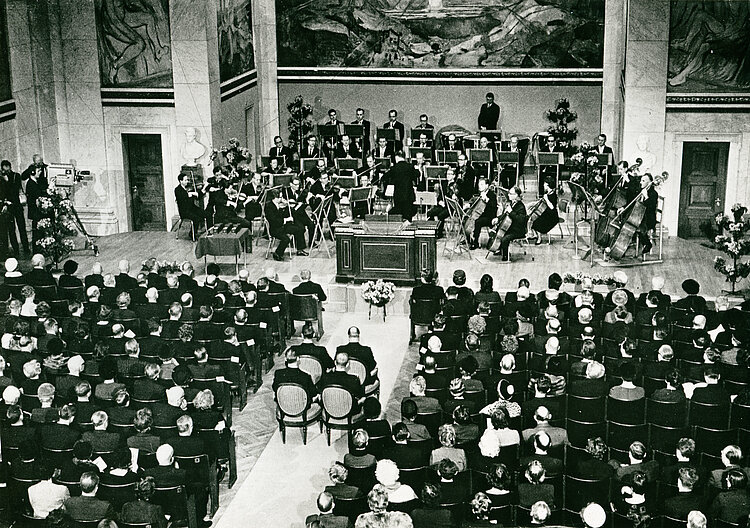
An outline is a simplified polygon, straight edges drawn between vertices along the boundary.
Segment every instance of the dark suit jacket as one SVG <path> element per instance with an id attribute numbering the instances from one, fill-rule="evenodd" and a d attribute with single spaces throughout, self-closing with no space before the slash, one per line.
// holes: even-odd
<path id="1" fill-rule="evenodd" d="M 342 371 L 334 371 L 332 372 L 324 373 L 319 383 L 321 391 L 326 387 L 332 385 L 339 385 L 343 387 L 352 394 L 354 400 L 356 400 L 364 396 L 364 390 L 357 377 Z M 355 408 L 357 408 L 356 401 L 355 402 Z"/>
<path id="2" fill-rule="evenodd" d="M 42 213 L 38 206 L 37 201 L 40 197 L 46 194 L 47 185 L 45 180 L 41 179 L 34 181 L 33 179 L 29 178 L 26 185 L 26 190 L 28 209 L 28 215 L 31 220 L 38 220 L 42 218 Z"/>
<path id="3" fill-rule="evenodd" d="M 150 476 L 154 478 L 155 482 L 158 487 L 170 487 L 184 484 L 186 480 L 186 473 L 184 469 L 178 469 L 172 466 L 160 466 L 144 470 L 144 476 Z"/>
<path id="4" fill-rule="evenodd" d="M 307 393 L 310 400 L 317 392 L 316 388 L 310 375 L 298 368 L 282 368 L 275 372 L 272 386 L 275 393 L 280 384 L 285 383 L 296 383 L 301 385 Z"/>
<path id="5" fill-rule="evenodd" d="M 689 295 L 674 302 L 673 305 L 676 308 L 687 310 L 691 312 L 697 313 L 701 314 L 706 312 L 706 299 L 699 295 Z"/>
<path id="6" fill-rule="evenodd" d="M 135 278 L 127 274 L 123 273 L 118 273 L 115 277 L 116 288 L 121 291 L 129 291 L 138 287 L 138 283 Z"/>
<path id="7" fill-rule="evenodd" d="M 398 151 L 403 147 L 403 142 L 405 138 L 405 128 L 403 123 L 396 121 L 392 124 L 389 120 L 381 127 L 387 129 L 394 129 L 398 131 L 396 140 L 394 144 L 394 148 Z"/>
<path id="8" fill-rule="evenodd" d="M 106 518 L 113 518 L 114 510 L 109 502 L 92 497 L 78 496 L 80 497 L 71 497 L 64 502 L 65 509 L 72 519 L 76 521 L 99 520 Z"/>
<path id="9" fill-rule="evenodd" d="M 500 110 L 498 103 L 493 102 L 491 106 L 485 102 L 481 107 L 478 119 L 478 126 L 480 129 L 484 128 L 488 130 L 496 130 L 499 118 Z"/>
<path id="10" fill-rule="evenodd" d="M 118 519 L 125 523 L 149 523 L 152 528 L 166 528 L 167 522 L 161 506 L 141 500 L 137 500 L 123 504 Z"/>
<path id="11" fill-rule="evenodd" d="M 102 274 L 92 274 L 86 276 L 84 280 L 84 284 L 86 288 L 96 285 L 100 288 L 104 288 L 104 283 Z"/>
<path id="12" fill-rule="evenodd" d="M 166 401 L 166 390 L 165 386 L 151 379 L 136 379 L 134 383 L 133 393 L 133 397 L 142 400 L 159 400 Z"/>
<path id="13" fill-rule="evenodd" d="M 394 158 L 395 153 L 392 145 L 388 143 L 384 151 L 381 151 L 380 147 L 376 145 L 374 149 L 370 152 L 374 158 L 389 158 L 392 162 Z"/>
<path id="14" fill-rule="evenodd" d="M 702 494 L 696 491 L 684 493 L 679 493 L 676 496 L 665 499 L 662 504 L 662 513 L 671 517 L 681 519 L 687 519 L 688 512 L 695 510 L 699 510 L 704 511 L 705 501 Z"/>
<path id="15" fill-rule="evenodd" d="M 407 444 L 394 444 L 389 448 L 387 456 L 401 469 L 417 468 L 426 465 L 428 455 L 422 450 L 420 448 L 411 446 Z"/>
<path id="16" fill-rule="evenodd" d="M 405 161 L 400 161 L 391 167 L 384 177 L 387 185 L 394 185 L 394 205 L 399 205 L 399 209 L 404 213 L 405 207 L 412 208 L 415 198 L 414 189 L 413 185 L 416 180 L 418 174 L 412 165 Z"/>
<path id="17" fill-rule="evenodd" d="M 90 442 L 95 452 L 114 451 L 123 444 L 122 439 L 119 433 L 95 430 L 83 432 L 82 440 Z"/>
<path id="18" fill-rule="evenodd" d="M 323 302 L 327 300 L 327 296 L 324 291 L 320 284 L 313 282 L 308 280 L 301 283 L 292 290 L 292 293 L 296 295 L 307 295 L 312 294 L 316 295 L 319 301 Z"/>
<path id="19" fill-rule="evenodd" d="M 75 429 L 70 426 L 55 423 L 42 426 L 39 432 L 42 446 L 54 449 L 71 449 L 75 443 L 80 437 L 80 433 Z"/>
<path id="20" fill-rule="evenodd" d="M 605 379 L 578 379 L 571 382 L 569 392 L 574 395 L 581 396 L 601 396 L 609 393 L 609 387 Z"/>
<path id="21" fill-rule="evenodd" d="M 336 352 L 346 352 L 350 359 L 356 359 L 364 364 L 365 367 L 368 371 L 368 380 L 369 378 L 369 372 L 375 368 L 377 364 L 371 348 L 356 342 L 351 342 L 337 347 Z"/>
<path id="22" fill-rule="evenodd" d="M 334 364 L 333 360 L 329 355 L 325 347 L 319 346 L 312 343 L 306 343 L 302 343 L 291 347 L 296 351 L 297 355 L 307 355 L 315 357 L 321 364 L 324 371 L 334 368 Z"/>
<path id="23" fill-rule="evenodd" d="M 192 436 L 180 436 L 169 439 L 169 443 L 174 449 L 175 456 L 188 457 L 196 456 L 207 453 L 205 444 L 203 439 Z"/>
<path id="24" fill-rule="evenodd" d="M 432 299 L 445 300 L 445 293 L 443 288 L 439 285 L 428 283 L 423 283 L 416 286 L 412 289 L 411 298 L 414 299 Z"/>
<path id="25" fill-rule="evenodd" d="M 34 268 L 26 273 L 24 277 L 26 284 L 33 286 L 55 286 L 57 285 L 51 273 L 44 269 L 38 268 Z"/>

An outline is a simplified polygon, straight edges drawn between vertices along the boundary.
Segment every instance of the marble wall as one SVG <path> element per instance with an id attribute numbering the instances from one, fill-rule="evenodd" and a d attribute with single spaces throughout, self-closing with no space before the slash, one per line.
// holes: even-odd
<path id="1" fill-rule="evenodd" d="M 253 158 L 253 164 L 260 161 L 260 156 L 267 154 L 269 148 L 263 148 L 263 141 L 259 119 L 258 94 L 258 86 L 253 86 L 221 103 L 221 131 L 216 146 L 223 144 L 230 138 L 237 138 L 243 146 L 249 148 Z"/>
<path id="2" fill-rule="evenodd" d="M 447 125 L 458 125 L 473 131 L 477 129 L 477 115 L 488 91 L 495 92 L 495 100 L 501 107 L 500 125 L 505 134 L 532 134 L 546 130 L 548 123 L 544 116 L 545 111 L 554 107 L 556 99 L 564 96 L 570 100 L 571 108 L 579 114 L 575 124 L 579 130 L 578 141 L 595 139 L 600 130 L 601 86 L 589 86 L 577 84 L 544 86 L 532 85 L 469 85 L 431 84 L 427 86 L 405 84 L 303 83 L 290 83 L 284 82 L 279 84 L 279 120 L 282 124 L 281 131 L 285 138 L 289 135 L 284 125 L 288 116 L 286 105 L 300 93 L 306 101 L 314 105 L 314 118 L 316 122 L 324 119 L 329 108 L 336 109 L 340 119 L 350 123 L 358 106 L 365 108 L 367 118 L 373 123 L 372 130 L 386 122 L 389 109 L 397 109 L 400 120 L 407 128 L 418 125 L 420 113 L 427 113 L 431 123 L 438 129 Z"/>

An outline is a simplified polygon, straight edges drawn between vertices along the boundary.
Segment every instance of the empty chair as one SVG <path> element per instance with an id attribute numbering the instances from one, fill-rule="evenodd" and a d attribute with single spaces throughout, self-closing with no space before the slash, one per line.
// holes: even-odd
<path id="1" fill-rule="evenodd" d="M 326 431 L 326 437 L 328 445 L 330 445 L 330 433 L 331 429 L 347 430 L 350 433 L 358 423 L 364 419 L 364 415 L 360 412 L 356 413 L 357 405 L 356 407 L 351 393 L 342 386 L 334 385 L 329 385 L 322 389 L 321 400 L 323 411 L 323 421 Z"/>
<path id="2" fill-rule="evenodd" d="M 578 447 L 586 447 L 588 438 L 602 437 L 606 437 L 607 421 L 591 422 L 584 422 L 568 418 L 566 422 L 566 429 L 568 433 L 568 438 L 571 445 Z"/>
<path id="3" fill-rule="evenodd" d="M 682 427 L 686 424 L 687 418 L 687 401 L 673 402 L 665 402 L 648 399 L 646 403 L 646 422 L 653 424 L 670 427 Z"/>
<path id="4" fill-rule="evenodd" d="M 712 429 L 706 427 L 696 426 L 694 436 L 697 452 L 705 453 L 719 458 L 722 449 L 728 445 L 733 445 L 738 443 L 738 433 L 737 429 Z"/>
<path id="5" fill-rule="evenodd" d="M 574 477 L 566 474 L 564 478 L 565 488 L 564 507 L 567 511 L 579 513 L 583 507 L 590 502 L 596 502 L 601 505 L 607 505 L 610 501 L 610 484 L 609 479 L 599 480 L 593 480 Z"/>
<path id="6" fill-rule="evenodd" d="M 689 405 L 689 425 L 701 426 L 714 429 L 727 429 L 729 421 L 729 405 L 721 404 L 707 403 L 691 401 Z"/>
<path id="7" fill-rule="evenodd" d="M 609 421 L 607 431 L 607 445 L 611 448 L 619 450 L 627 450 L 633 441 L 640 441 L 649 446 L 649 424 L 623 424 Z"/>
<path id="8" fill-rule="evenodd" d="M 612 398 L 607 399 L 607 419 L 623 424 L 641 424 L 645 423 L 645 399 L 641 399 L 630 401 L 625 401 Z"/>
<path id="9" fill-rule="evenodd" d="M 441 303 L 441 299 L 410 299 L 409 303 L 410 307 L 410 320 L 411 326 L 410 343 L 416 339 L 416 327 L 421 326 L 425 327 L 431 325 L 435 315 L 440 309 Z"/>
<path id="10" fill-rule="evenodd" d="M 580 396 L 569 394 L 567 398 L 567 417 L 577 421 L 592 422 L 604 418 L 606 406 L 606 396 Z"/>

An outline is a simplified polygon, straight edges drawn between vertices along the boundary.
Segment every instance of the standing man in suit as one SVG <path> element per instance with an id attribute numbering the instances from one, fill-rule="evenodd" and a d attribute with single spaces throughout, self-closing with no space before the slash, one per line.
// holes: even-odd
<path id="1" fill-rule="evenodd" d="M 415 213 L 415 208 L 414 203 L 415 199 L 414 184 L 418 174 L 412 165 L 405 161 L 404 152 L 399 150 L 395 155 L 396 164 L 385 175 L 386 186 L 393 185 L 393 206 L 388 214 L 400 214 L 403 220 L 410 223 Z"/>
<path id="2" fill-rule="evenodd" d="M 494 101 L 494 95 L 491 91 L 486 94 L 486 102 L 481 106 L 478 118 L 478 124 L 479 130 L 495 130 L 497 129 L 500 112 L 500 108 Z"/>
<path id="3" fill-rule="evenodd" d="M 396 136 L 393 149 L 397 152 L 403 150 L 403 142 L 405 133 L 405 129 L 404 124 L 396 120 L 398 115 L 396 110 L 389 110 L 389 121 L 384 124 L 382 128 L 388 129 L 392 129 L 396 130 Z"/>
<path id="4" fill-rule="evenodd" d="M 327 300 L 327 296 L 320 284 L 311 281 L 311 271 L 308 269 L 304 269 L 300 271 L 301 283 L 292 290 L 292 293 L 296 295 L 307 295 L 312 294 L 316 296 L 319 302 L 323 302 Z"/>
<path id="5" fill-rule="evenodd" d="M 606 134 L 602 133 L 597 137 L 597 145 L 595 148 L 596 153 L 601 154 L 613 154 L 613 150 L 610 146 L 606 145 L 607 138 Z"/>
<path id="6" fill-rule="evenodd" d="M 19 250 L 18 241 L 15 235 L 16 228 L 18 229 L 19 237 L 23 247 L 24 253 L 28 254 L 30 252 L 28 238 L 27 238 L 23 206 L 20 202 L 20 198 L 22 177 L 19 173 L 12 171 L 12 166 L 9 160 L 3 160 L 0 164 L 0 174 L 7 183 L 8 187 L 8 195 L 7 199 L 11 202 L 10 210 L 11 216 L 9 227 L 10 243 L 17 254 Z"/>
<path id="7" fill-rule="evenodd" d="M 428 118 L 427 114 L 421 114 L 419 118 L 420 119 L 420 123 L 414 128 L 417 129 L 434 129 L 434 126 L 428 122 Z"/>
<path id="8" fill-rule="evenodd" d="M 43 216 L 38 204 L 38 199 L 47 194 L 47 181 L 44 172 L 46 165 L 31 165 L 28 170 L 34 168 L 30 173 L 28 177 L 28 181 L 26 185 L 26 191 L 28 203 L 28 213 L 29 217 L 32 221 L 32 247 L 35 247 L 38 234 L 37 226 L 38 222 Z"/>
<path id="9" fill-rule="evenodd" d="M 365 119 L 365 111 L 361 108 L 356 108 L 356 119 L 350 124 L 361 125 L 364 129 L 364 134 L 362 138 L 356 138 L 355 142 L 361 152 L 369 152 L 371 147 L 371 122 Z"/>
<path id="10" fill-rule="evenodd" d="M 273 159 L 276 158 L 284 158 L 284 164 L 287 168 L 291 168 L 293 166 L 294 158 L 294 151 L 289 147 L 284 145 L 283 140 L 280 136 L 274 136 L 274 147 L 271 147 L 269 151 L 269 158 Z"/>

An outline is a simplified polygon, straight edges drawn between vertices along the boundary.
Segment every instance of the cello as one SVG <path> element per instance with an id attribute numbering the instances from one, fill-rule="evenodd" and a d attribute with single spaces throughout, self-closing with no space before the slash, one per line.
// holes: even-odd
<path id="1" fill-rule="evenodd" d="M 619 209 L 627 205 L 626 188 L 619 186 L 625 176 L 623 174 L 618 181 L 605 198 L 602 203 L 602 210 L 600 210 L 600 217 L 597 222 L 595 230 L 595 243 L 601 246 L 608 246 L 612 239 L 617 233 L 617 226 L 613 224 Z"/>
<path id="2" fill-rule="evenodd" d="M 512 225 L 512 219 L 507 211 L 498 217 L 498 221 L 497 225 L 490 229 L 490 235 L 488 243 L 488 251 L 495 252 L 499 250 L 503 238 Z M 508 191 L 500 187 L 498 188 L 504 196 L 503 205 L 504 209 L 510 200 L 509 191 Z"/>
<path id="3" fill-rule="evenodd" d="M 636 233 L 640 228 L 646 212 L 645 200 L 642 199 L 644 192 L 663 183 L 669 176 L 667 172 L 663 172 L 660 177 L 653 177 L 652 181 L 645 187 L 639 193 L 630 204 L 625 207 L 627 215 L 617 233 L 612 244 L 604 251 L 613 259 L 618 260 L 623 257 L 630 245 Z M 625 214 L 625 210 L 615 216 L 615 220 Z"/>

